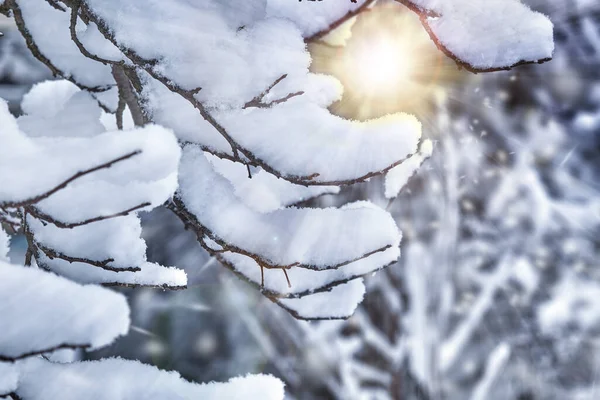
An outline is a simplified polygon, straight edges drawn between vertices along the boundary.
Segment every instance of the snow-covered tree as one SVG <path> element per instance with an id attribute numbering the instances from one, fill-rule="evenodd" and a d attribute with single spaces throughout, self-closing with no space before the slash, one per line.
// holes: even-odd
<path id="1" fill-rule="evenodd" d="M 305 373 L 316 387 L 340 398 L 451 399 L 585 399 L 597 397 L 598 339 L 598 273 L 600 219 L 598 110 L 600 106 L 597 81 L 600 59 L 600 29 L 597 18 L 598 6 L 590 3 L 576 7 L 571 19 L 564 19 L 564 7 L 556 5 L 557 49 L 553 63 L 496 75 L 470 78 L 462 87 L 452 89 L 449 98 L 442 101 L 429 130 L 435 142 L 432 158 L 390 208 L 404 234 L 403 255 L 398 264 L 368 280 L 366 300 L 347 323 L 292 326 L 280 333 L 282 342 L 306 354 L 306 364 L 318 367 L 316 374 Z M 372 197 L 381 190 L 371 185 Z"/>
<path id="2" fill-rule="evenodd" d="M 227 384 L 194 385 L 140 363 L 111 359 L 98 362 L 61 364 L 36 356 L 64 349 L 102 347 L 128 330 L 128 307 L 121 296 L 93 285 L 182 289 L 187 283 L 184 271 L 147 262 L 138 213 L 166 204 L 197 237 L 201 245 L 222 263 L 298 319 L 338 319 L 350 317 L 365 293 L 362 277 L 398 260 L 401 235 L 390 213 L 368 202 L 352 203 L 339 208 L 293 207 L 300 202 L 387 173 L 386 192 L 393 197 L 431 152 L 431 142 L 421 142 L 421 125 L 412 115 L 396 114 L 360 124 L 332 115 L 326 108 L 339 97 L 342 89 L 335 79 L 310 73 L 306 41 L 330 31 L 372 5 L 373 1 L 324 3 L 276 1 L 200 1 L 0 0 L 0 11 L 13 18 L 33 55 L 62 80 L 35 85 L 22 102 L 23 116 L 15 120 L 0 102 L 0 214 L 3 224 L 27 237 L 26 268 L 2 263 L 0 322 L 10 328 L 0 335 L 0 395 L 29 399 L 85 397 L 88 392 L 106 399 L 191 397 L 220 398 L 282 398 L 284 389 L 278 380 L 263 376 L 240 378 Z M 553 51 L 551 22 L 516 1 L 491 0 L 482 7 L 463 0 L 451 3 L 417 0 L 401 2 L 419 14 L 424 26 L 440 49 L 470 71 L 490 71 L 548 59 Z"/>

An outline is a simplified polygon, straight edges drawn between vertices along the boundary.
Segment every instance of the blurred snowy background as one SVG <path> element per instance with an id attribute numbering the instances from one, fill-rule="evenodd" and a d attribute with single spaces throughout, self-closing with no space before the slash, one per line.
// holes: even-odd
<path id="1" fill-rule="evenodd" d="M 388 205 L 379 182 L 368 182 L 313 202 L 314 206 L 337 204 L 368 197 L 391 210 L 404 234 L 401 261 L 368 279 L 368 296 L 349 321 L 310 323 L 297 321 L 232 275 L 201 249 L 193 233 L 182 232 L 180 221 L 164 208 L 144 216 L 149 260 L 186 269 L 190 289 L 174 293 L 152 289 L 122 290 L 131 298 L 133 331 L 109 348 L 79 356 L 93 358 L 117 355 L 180 371 L 184 377 L 198 381 L 221 380 L 251 372 L 269 372 L 285 380 L 290 399 L 471 399 L 475 400 L 600 399 L 600 293 L 600 6 L 596 0 L 529 1 L 533 8 L 549 14 L 556 27 L 556 55 L 548 64 L 520 67 L 512 71 L 475 75 L 466 73 L 429 96 L 429 113 L 421 116 L 425 134 L 434 140 L 434 154 L 397 199 Z M 0 23 L 0 97 L 8 99 L 15 114 L 21 97 L 33 83 L 50 78 L 49 72 L 29 55 L 25 42 L 5 18 Z"/>

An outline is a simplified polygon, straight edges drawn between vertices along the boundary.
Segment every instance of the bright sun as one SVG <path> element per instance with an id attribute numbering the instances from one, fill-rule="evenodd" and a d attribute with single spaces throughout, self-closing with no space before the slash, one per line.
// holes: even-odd
<path id="1" fill-rule="evenodd" d="M 435 92 L 440 90 L 448 82 L 456 79 L 458 75 L 456 66 L 447 61 L 431 40 L 415 14 L 399 4 L 387 4 L 376 6 L 369 11 L 361 14 L 353 23 L 342 27 L 319 41 L 308 45 L 313 58 L 312 71 L 333 75 L 341 81 L 344 87 L 344 97 L 331 107 L 332 112 L 347 118 L 362 120 L 378 117 L 390 113 L 403 111 L 426 117 Z"/>
<path id="2" fill-rule="evenodd" d="M 345 55 L 344 65 L 347 70 L 348 78 L 356 90 L 368 96 L 383 94 L 388 95 L 402 89 L 402 83 L 409 82 L 411 71 L 410 57 L 406 57 L 407 51 L 402 49 L 401 44 L 391 38 L 382 35 L 370 41 L 363 41 L 357 46 L 352 47 Z"/>

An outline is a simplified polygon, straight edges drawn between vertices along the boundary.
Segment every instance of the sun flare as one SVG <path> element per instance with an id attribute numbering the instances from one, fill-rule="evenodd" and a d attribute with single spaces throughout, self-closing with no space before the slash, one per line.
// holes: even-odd
<path id="1" fill-rule="evenodd" d="M 413 12 L 398 4 L 386 4 L 377 6 L 366 12 L 360 14 L 358 18 L 334 31 L 330 35 L 308 45 L 313 58 L 312 72 L 331 74 L 339 79 L 344 87 L 343 99 L 330 107 L 334 113 L 347 118 L 362 120 L 369 119 L 396 112 L 406 112 L 421 116 L 427 113 L 436 91 L 442 90 L 446 84 L 455 80 L 459 76 L 456 66 L 446 59 L 432 41 Z"/>
<path id="2" fill-rule="evenodd" d="M 412 67 L 410 61 L 410 57 L 403 57 L 407 52 L 401 50 L 401 44 L 395 42 L 392 38 L 381 36 L 370 42 L 364 41 L 345 54 L 344 67 L 348 76 L 348 80 L 352 82 L 353 89 L 366 95 L 372 95 L 383 94 L 390 95 L 402 89 L 402 83 L 409 82 Z"/>

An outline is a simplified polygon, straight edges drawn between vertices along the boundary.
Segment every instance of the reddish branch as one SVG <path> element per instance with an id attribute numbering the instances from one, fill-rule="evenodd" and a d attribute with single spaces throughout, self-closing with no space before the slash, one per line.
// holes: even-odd
<path id="1" fill-rule="evenodd" d="M 378 0 L 366 0 L 362 5 L 358 7 L 354 10 L 350 11 L 345 15 L 341 18 L 337 20 L 326 28 L 306 38 L 305 37 L 305 42 L 309 42 L 317 40 L 322 38 L 327 35 L 353 18 L 364 12 L 369 10 L 370 6 Z M 351 2 L 356 3 L 356 0 Z"/>
<path id="2" fill-rule="evenodd" d="M 436 36 L 428 22 L 429 18 L 443 18 L 443 16 L 434 11 L 425 9 L 415 4 L 410 0 L 394 0 L 402 4 L 417 14 L 424 28 L 438 49 L 444 53 L 448 57 L 455 61 L 459 68 L 463 68 L 472 73 L 483 73 L 510 70 L 518 66 L 530 64 L 541 64 L 551 60 L 551 58 L 547 58 L 535 61 L 520 61 L 510 66 L 489 68 L 478 68 L 463 60 L 443 45 L 437 36 Z"/>

